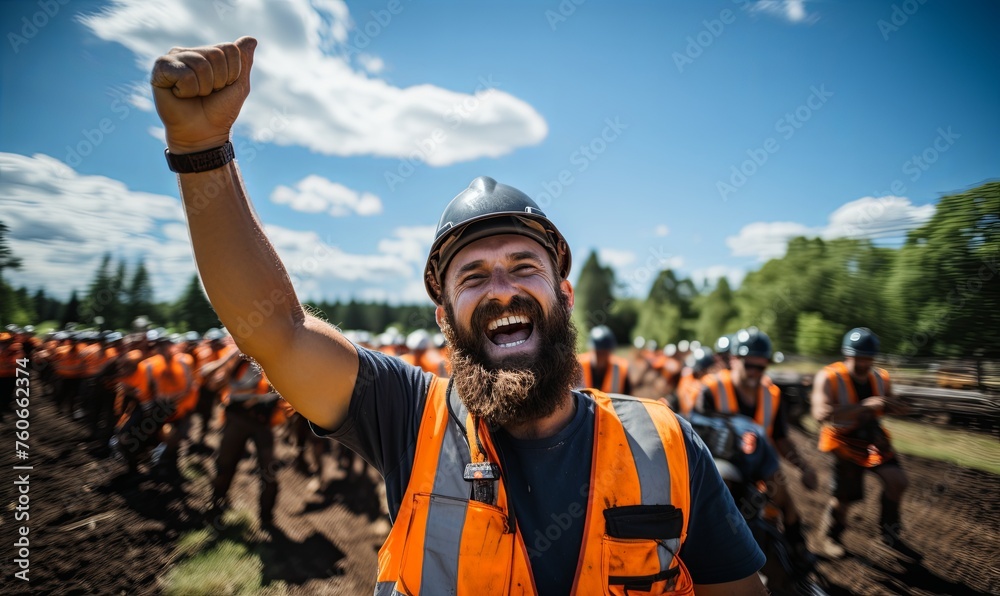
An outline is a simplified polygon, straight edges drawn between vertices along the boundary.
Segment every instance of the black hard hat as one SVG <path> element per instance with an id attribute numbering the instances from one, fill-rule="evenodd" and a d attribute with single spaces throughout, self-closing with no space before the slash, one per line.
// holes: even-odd
<path id="1" fill-rule="evenodd" d="M 614 350 L 617 345 L 614 335 L 608 327 L 603 325 L 599 325 L 591 329 L 589 336 L 589 344 L 594 350 L 605 351 L 609 351 Z"/>
<path id="2" fill-rule="evenodd" d="M 492 178 L 480 176 L 450 202 L 442 214 L 424 271 L 425 286 L 430 297 L 440 305 L 441 278 L 451 260 L 460 249 L 472 242 L 486 237 L 504 234 L 519 234 L 535 240 L 547 249 L 556 264 L 560 277 L 567 279 L 571 266 L 571 252 L 563 236 L 530 197 L 513 187 L 498 183 Z"/>
<path id="3" fill-rule="evenodd" d="M 880 342 L 877 336 L 868 328 L 856 328 L 849 331 L 844 337 L 842 343 L 842 354 L 846 356 L 867 357 L 874 357 L 878 355 L 880 347 Z"/>
<path id="4" fill-rule="evenodd" d="M 703 372 L 715 364 L 716 360 L 714 352 L 709 348 L 705 347 L 701 347 L 692 352 L 687 358 L 686 363 L 692 370 L 696 374 Z"/>
<path id="5" fill-rule="evenodd" d="M 715 351 L 721 354 L 729 353 L 730 352 L 735 339 L 735 333 L 730 335 L 724 335 L 718 338 L 715 343 Z"/>
<path id="6" fill-rule="evenodd" d="M 773 353 L 773 348 L 771 340 L 766 334 L 755 327 L 751 327 L 737 332 L 735 339 L 731 344 L 731 354 L 738 357 L 757 357 L 764 358 L 771 360 Z"/>

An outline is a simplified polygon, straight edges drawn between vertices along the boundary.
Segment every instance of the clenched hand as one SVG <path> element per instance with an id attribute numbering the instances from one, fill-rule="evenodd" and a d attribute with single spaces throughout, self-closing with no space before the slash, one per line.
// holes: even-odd
<path id="1" fill-rule="evenodd" d="M 257 40 L 245 35 L 234 42 L 194 48 L 174 48 L 156 60 L 150 79 L 157 112 L 164 125 L 168 149 L 175 154 L 193 153 L 220 146 L 229 140 L 231 129 L 250 90 L 250 74 Z"/>

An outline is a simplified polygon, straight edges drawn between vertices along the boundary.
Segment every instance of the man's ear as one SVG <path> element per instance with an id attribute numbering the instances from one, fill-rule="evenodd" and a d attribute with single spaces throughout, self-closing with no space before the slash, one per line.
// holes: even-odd
<path id="1" fill-rule="evenodd" d="M 435 319 L 439 329 L 442 327 L 442 321 L 444 320 L 445 312 L 443 305 L 438 305 L 435 309 Z"/>
<path id="2" fill-rule="evenodd" d="M 572 285 L 570 281 L 565 279 L 560 282 L 560 291 L 566 296 L 569 308 L 572 310 L 574 305 L 575 299 L 574 290 Z"/>

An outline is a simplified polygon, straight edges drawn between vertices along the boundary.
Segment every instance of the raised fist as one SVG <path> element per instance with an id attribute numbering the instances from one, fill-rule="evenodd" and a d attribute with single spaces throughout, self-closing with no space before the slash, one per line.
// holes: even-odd
<path id="1" fill-rule="evenodd" d="M 254 38 L 245 36 L 234 42 L 194 48 L 175 48 L 156 60 L 150 77 L 157 112 L 164 125 L 168 149 L 175 154 L 193 153 L 220 146 L 229 140 L 231 129 L 250 90 L 249 78 L 257 42 Z"/>

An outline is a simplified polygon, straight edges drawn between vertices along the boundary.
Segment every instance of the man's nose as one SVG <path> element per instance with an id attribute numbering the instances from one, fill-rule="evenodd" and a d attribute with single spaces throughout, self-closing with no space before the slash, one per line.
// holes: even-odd
<path id="1" fill-rule="evenodd" d="M 499 267 L 492 272 L 489 284 L 489 291 L 488 298 L 499 301 L 504 304 L 509 303 L 513 297 L 520 292 L 513 282 L 513 278 L 504 270 Z"/>

